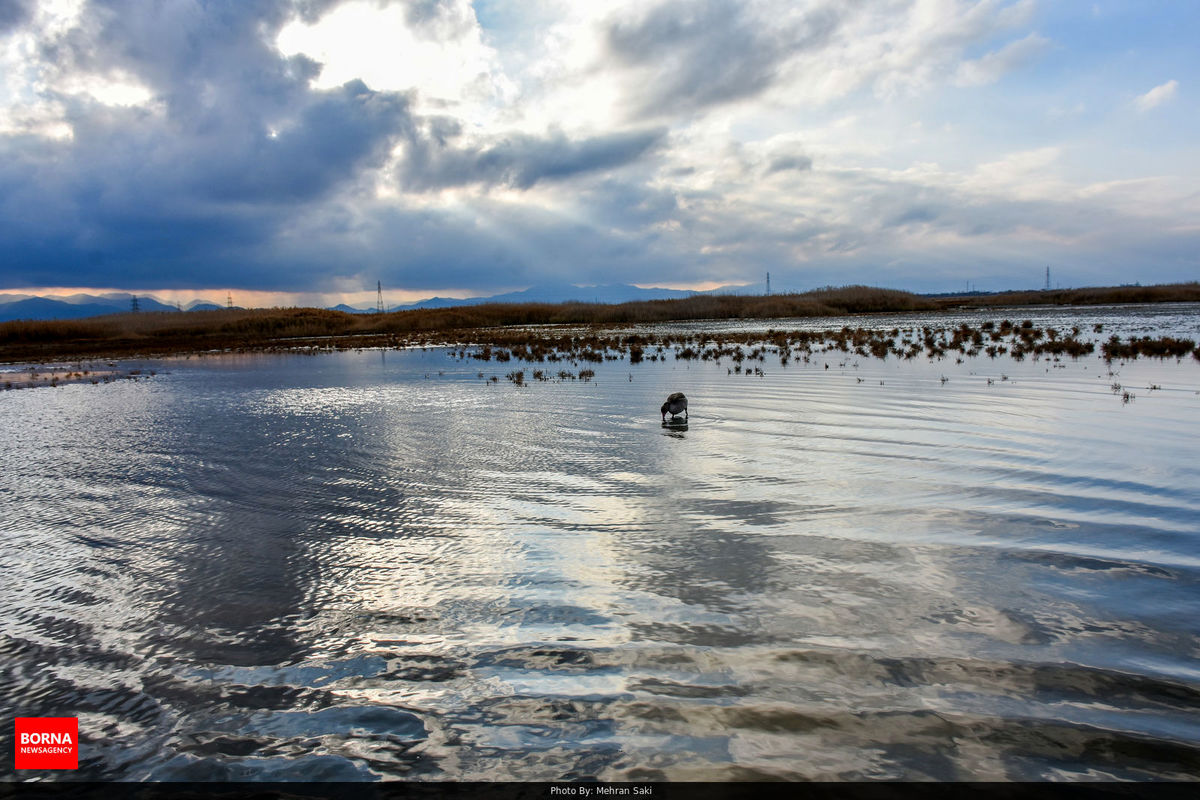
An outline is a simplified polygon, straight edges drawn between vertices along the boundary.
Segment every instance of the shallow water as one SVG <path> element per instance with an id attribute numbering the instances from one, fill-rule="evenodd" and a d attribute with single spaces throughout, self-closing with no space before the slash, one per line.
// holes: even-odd
<path id="1" fill-rule="evenodd" d="M 1146 361 L 879 360 L 826 353 L 787 367 L 767 361 L 763 377 L 729 374 L 730 363 L 602 363 L 594 380 L 510 385 L 503 373 L 521 366 L 456 361 L 442 350 L 196 358 L 160 363 L 152 380 L 0 393 L 0 476 L 4 545 L 0 587 L 0 697 L 6 716 L 79 716 L 82 778 L 153 779 L 907 779 L 1200 778 L 1200 460 L 1200 362 Z M 675 389 L 692 401 L 687 426 L 662 427 L 657 406 Z M 1163 324 L 1126 313 L 1123 330 L 1163 333 Z M 1164 331 L 1187 333 L 1200 319 L 1193 306 Z M 1110 388 L 1117 381 L 1137 396 L 1127 403 Z"/>

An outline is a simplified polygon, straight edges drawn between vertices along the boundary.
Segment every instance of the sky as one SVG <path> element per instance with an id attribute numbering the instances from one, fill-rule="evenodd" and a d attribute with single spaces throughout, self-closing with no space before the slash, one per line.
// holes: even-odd
<path id="1" fill-rule="evenodd" d="M 264 304 L 373 301 L 380 281 L 390 303 L 432 296 L 481 296 L 550 283 L 609 284 L 694 288 L 770 282 L 777 292 L 853 283 L 932 292 L 1042 287 L 1048 266 L 1055 287 L 1200 280 L 1200 5 L 1190 1 L 848 0 L 406 0 L 0 0 L 0 292 L 61 293 L 119 290 Z"/>

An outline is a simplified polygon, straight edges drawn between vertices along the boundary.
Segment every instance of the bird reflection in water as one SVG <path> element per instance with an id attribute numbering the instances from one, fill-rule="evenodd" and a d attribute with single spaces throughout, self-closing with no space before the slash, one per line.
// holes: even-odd
<path id="1" fill-rule="evenodd" d="M 661 426 L 664 434 L 672 437 L 681 439 L 686 438 L 683 434 L 688 431 L 688 422 L 681 420 L 664 421 Z"/>

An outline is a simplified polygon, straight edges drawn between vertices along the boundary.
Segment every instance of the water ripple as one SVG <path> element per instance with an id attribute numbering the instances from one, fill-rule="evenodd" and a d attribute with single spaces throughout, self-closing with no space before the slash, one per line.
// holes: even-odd
<path id="1" fill-rule="evenodd" d="M 1125 364 L 1120 380 L 1176 387 L 1122 403 L 1099 361 L 1065 365 L 970 358 L 966 363 L 819 359 L 747 377 L 710 363 L 599 364 L 593 381 L 493 386 L 440 350 L 192 360 L 143 383 L 5 393 L 0 421 L 0 492 L 6 511 L 0 645 L 0 697 L 9 716 L 79 715 L 83 777 L 180 780 L 567 779 L 1200 779 L 1200 630 L 1200 470 L 1194 462 L 1198 378 L 1194 364 Z M 657 407 L 675 389 L 693 398 L 688 426 L 662 429 Z"/>

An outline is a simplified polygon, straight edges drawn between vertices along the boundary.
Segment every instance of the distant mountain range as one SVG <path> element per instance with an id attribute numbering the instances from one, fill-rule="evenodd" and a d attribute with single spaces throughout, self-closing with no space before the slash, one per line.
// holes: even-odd
<path id="1" fill-rule="evenodd" d="M 21 294 L 0 294 L 0 322 L 22 319 L 31 320 L 75 319 L 131 311 L 133 294 L 125 293 L 108 293 L 101 295 L 78 294 L 69 296 L 44 297 Z M 137 295 L 139 311 L 179 311 L 179 307 L 161 302 L 147 295 Z M 221 306 L 207 301 L 195 300 L 182 306 L 182 310 L 199 310 L 220 308 Z"/>
<path id="2" fill-rule="evenodd" d="M 572 284 L 560 283 L 542 285 L 521 291 L 467 299 L 432 297 L 409 304 L 388 306 L 388 311 L 451 307 L 489 303 L 558 303 L 572 301 L 612 304 L 632 301 L 680 298 L 700 294 L 756 292 L 756 286 L 730 286 L 709 292 L 700 292 L 655 288 L 646 289 L 624 284 L 580 287 Z M 31 320 L 73 319 L 131 311 L 133 294 L 127 293 L 108 293 L 101 295 L 78 294 L 64 297 L 33 296 L 26 294 L 0 294 L 0 322 L 22 319 Z M 139 311 L 179 311 L 180 307 L 162 302 L 148 295 L 137 295 Z M 182 310 L 206 310 L 223 308 L 218 304 L 200 299 L 182 305 Z M 374 305 L 358 307 L 341 304 L 332 309 L 350 313 L 370 313 L 376 310 Z"/>
<path id="3" fill-rule="evenodd" d="M 744 293 L 749 286 L 729 286 L 707 292 L 701 292 L 660 288 L 643 288 L 626 284 L 612 284 L 592 286 L 579 286 L 567 283 L 539 285 L 525 290 L 483 297 L 461 299 L 457 298 L 431 297 L 410 304 L 387 307 L 389 311 L 411 310 L 421 308 L 439 308 L 496 303 L 559 303 L 575 301 L 590 303 L 613 304 L 635 301 L 682 298 L 700 294 L 731 293 Z M 374 312 L 374 307 L 359 308 L 342 305 L 337 309 L 354 313 Z"/>

